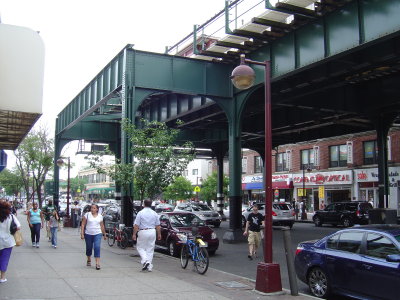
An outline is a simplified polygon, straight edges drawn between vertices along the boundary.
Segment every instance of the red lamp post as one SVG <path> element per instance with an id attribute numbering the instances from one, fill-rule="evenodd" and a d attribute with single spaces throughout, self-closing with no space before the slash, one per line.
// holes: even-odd
<path id="1" fill-rule="evenodd" d="M 279 264 L 273 263 L 272 258 L 273 253 L 272 248 L 272 167 L 272 136 L 271 113 L 271 72 L 270 61 L 259 62 L 247 59 L 242 53 L 240 65 L 233 70 L 231 76 L 232 82 L 236 88 L 242 90 L 250 88 L 254 84 L 255 74 L 253 69 L 244 63 L 264 66 L 265 70 L 265 150 L 264 167 L 265 173 L 264 177 L 265 187 L 265 218 L 264 261 L 257 264 L 256 290 L 265 293 L 273 293 L 282 291 L 282 287 Z"/>

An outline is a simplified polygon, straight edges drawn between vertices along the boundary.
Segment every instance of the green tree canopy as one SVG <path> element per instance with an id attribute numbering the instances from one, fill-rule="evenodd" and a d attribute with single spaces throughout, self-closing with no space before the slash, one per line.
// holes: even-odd
<path id="1" fill-rule="evenodd" d="M 54 141 L 49 136 L 47 128 L 43 127 L 39 127 L 38 129 L 30 132 L 20 144 L 18 148 L 14 151 L 17 167 L 21 175 L 27 195 L 30 195 L 29 190 L 29 186 L 34 186 L 40 208 L 42 203 L 42 187 L 46 178 L 46 176 L 53 166 L 54 150 Z"/>
<path id="2" fill-rule="evenodd" d="M 200 193 L 200 198 L 204 201 L 208 201 L 206 202 L 210 203 L 210 201 L 214 199 L 215 201 L 217 194 L 217 172 L 213 172 L 210 176 L 203 180 L 202 187 Z M 227 190 L 229 183 L 229 179 L 228 177 L 224 175 L 223 180 L 223 191 L 224 195 L 227 195 L 228 190 Z"/>
<path id="3" fill-rule="evenodd" d="M 142 200 L 146 197 L 152 198 L 159 194 L 178 176 L 183 172 L 187 165 L 194 157 L 194 150 L 191 142 L 178 143 L 179 129 L 169 128 L 165 123 L 154 121 L 141 120 L 139 126 L 136 126 L 127 119 L 122 121 L 122 128 L 126 133 L 131 146 L 130 153 L 133 157 L 133 162 L 125 163 L 116 158 L 116 163 L 110 166 L 105 167 L 102 158 L 104 154 L 112 154 L 108 149 L 102 154 L 90 155 L 89 157 L 91 166 L 97 169 L 98 173 L 103 173 L 109 175 L 117 184 L 121 184 L 125 190 L 129 190 L 129 186 L 134 182 L 134 191 L 139 195 L 139 199 Z"/>
<path id="4" fill-rule="evenodd" d="M 169 185 L 165 190 L 163 194 L 163 198 L 167 200 L 186 200 L 190 198 L 193 194 L 193 188 L 191 182 L 183 176 L 180 176 L 175 178 L 174 182 Z"/>
<path id="5" fill-rule="evenodd" d="M 12 195 L 17 196 L 20 191 L 24 186 L 24 183 L 21 176 L 20 172 L 16 169 L 10 170 L 6 168 L 1 172 L 0 173 L 0 186 L 4 188 L 7 195 Z"/>

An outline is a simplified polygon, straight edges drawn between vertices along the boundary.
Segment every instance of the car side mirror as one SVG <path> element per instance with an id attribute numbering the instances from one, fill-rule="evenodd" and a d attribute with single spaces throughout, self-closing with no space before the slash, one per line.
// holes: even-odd
<path id="1" fill-rule="evenodd" d="M 398 254 L 391 254 L 393 255 L 389 255 L 386 257 L 386 261 L 391 262 L 393 262 L 400 263 L 400 255 Z"/>

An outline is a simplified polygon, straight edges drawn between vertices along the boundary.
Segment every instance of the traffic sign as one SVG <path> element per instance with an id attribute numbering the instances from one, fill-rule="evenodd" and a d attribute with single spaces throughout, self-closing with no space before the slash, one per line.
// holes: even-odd
<path id="1" fill-rule="evenodd" d="M 195 192 L 200 192 L 200 187 L 199 186 L 195 186 L 194 191 Z"/>

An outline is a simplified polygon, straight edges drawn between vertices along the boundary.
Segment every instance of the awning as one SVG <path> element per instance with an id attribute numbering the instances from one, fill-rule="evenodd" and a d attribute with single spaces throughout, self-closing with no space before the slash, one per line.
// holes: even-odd
<path id="1" fill-rule="evenodd" d="M 92 188 L 85 190 L 85 193 L 92 194 L 99 193 L 108 192 L 112 191 L 115 192 L 115 187 L 100 187 L 96 188 Z"/>

